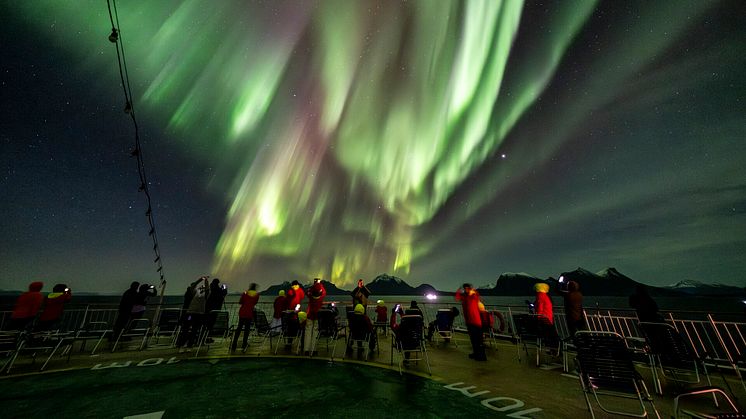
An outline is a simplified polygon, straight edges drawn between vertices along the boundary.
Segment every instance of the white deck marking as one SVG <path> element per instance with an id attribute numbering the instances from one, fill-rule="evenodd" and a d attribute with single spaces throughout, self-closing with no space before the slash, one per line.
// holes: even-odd
<path id="1" fill-rule="evenodd" d="M 126 416 L 122 419 L 161 419 L 165 412 L 166 411 L 156 411 L 158 412 L 154 412 L 136 415 L 128 416 Z"/>

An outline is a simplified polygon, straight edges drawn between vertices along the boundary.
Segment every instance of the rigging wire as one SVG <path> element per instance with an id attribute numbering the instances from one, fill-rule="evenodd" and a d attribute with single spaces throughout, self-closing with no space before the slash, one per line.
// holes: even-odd
<path id="1" fill-rule="evenodd" d="M 147 209 L 145 213 L 150 228 L 148 233 L 152 240 L 155 258 L 153 262 L 156 264 L 161 283 L 161 288 L 166 283 L 156 227 L 155 217 L 153 211 L 152 199 L 146 174 L 138 124 L 136 119 L 131 88 L 124 49 L 123 41 L 121 35 L 116 0 L 107 0 L 107 4 L 112 31 L 108 40 L 115 44 L 116 48 L 119 73 L 125 99 L 125 103 L 124 112 L 128 114 L 133 122 L 135 138 L 134 139 L 134 149 L 130 152 L 131 156 L 136 158 L 137 162 L 138 174 L 140 182 L 139 191 L 145 193 L 147 204 Z"/>

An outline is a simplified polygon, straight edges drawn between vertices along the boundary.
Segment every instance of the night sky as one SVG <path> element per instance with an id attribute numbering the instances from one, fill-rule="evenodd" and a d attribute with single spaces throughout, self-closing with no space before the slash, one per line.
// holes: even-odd
<path id="1" fill-rule="evenodd" d="M 218 276 L 235 288 L 322 277 L 349 289 L 358 277 L 368 280 L 383 272 L 450 291 L 463 282 L 492 283 L 503 272 L 526 272 L 543 278 L 581 266 L 595 272 L 611 266 L 636 280 L 658 286 L 688 280 L 744 286 L 746 269 L 746 2 L 740 1 L 420 1 L 118 1 L 118 11 L 169 293 L 176 293 L 201 274 Z M 0 88 L 1 116 L 0 289 L 23 289 L 30 280 L 66 282 L 79 291 L 120 292 L 132 281 L 159 282 L 132 150 L 135 130 L 126 114 L 105 0 L 68 2 L 34 0 L 0 3 Z"/>

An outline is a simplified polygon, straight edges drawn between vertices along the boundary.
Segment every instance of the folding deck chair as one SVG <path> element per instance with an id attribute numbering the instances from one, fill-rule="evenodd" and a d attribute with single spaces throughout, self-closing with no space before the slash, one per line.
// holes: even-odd
<path id="1" fill-rule="evenodd" d="M 160 344 L 160 339 L 166 337 L 169 339 L 167 344 L 170 348 L 174 346 L 180 332 L 181 326 L 181 322 L 182 310 L 178 308 L 168 308 L 160 310 L 158 322 L 152 333 L 151 340 L 155 340 L 156 345 Z"/>
<path id="2" fill-rule="evenodd" d="M 329 309 L 320 309 L 318 312 L 318 328 L 310 352 L 312 355 L 317 349 L 319 340 L 324 339 L 326 344 L 326 351 L 329 352 L 329 341 L 333 342 L 331 357 L 333 360 L 336 349 L 336 345 L 339 333 L 344 327 L 339 325 L 337 317 L 337 313 Z"/>
<path id="3" fill-rule="evenodd" d="M 302 331 L 297 314 L 294 310 L 287 310 L 282 313 L 281 333 L 280 333 L 278 342 L 275 348 L 275 354 L 276 354 L 284 339 L 285 341 L 285 346 L 290 348 L 292 352 L 292 344 L 297 341 L 296 354 L 300 353 L 300 346 L 302 342 Z"/>
<path id="4" fill-rule="evenodd" d="M 268 338 L 270 345 L 270 353 L 272 350 L 272 337 L 280 333 L 281 326 L 271 327 L 266 315 L 263 311 L 254 308 L 254 320 L 253 327 L 249 332 L 249 344 L 256 344 L 261 348 Z"/>
<path id="5" fill-rule="evenodd" d="M 674 418 L 677 419 L 686 417 L 691 418 L 703 419 L 732 418 L 746 418 L 745 414 L 740 412 L 735 404 L 728 395 L 722 389 L 715 387 L 711 387 L 692 391 L 677 395 L 674 400 Z M 718 393 L 727 401 L 732 412 L 703 412 L 699 410 L 686 409 L 682 408 L 681 400 L 685 397 L 690 398 L 693 396 L 705 395 L 706 394 L 711 394 L 714 398 Z"/>
<path id="6" fill-rule="evenodd" d="M 531 345 L 536 348 L 536 365 L 540 366 L 540 355 L 542 348 L 542 340 L 539 331 L 539 316 L 535 314 L 523 314 L 513 313 L 512 318 L 514 326 L 514 337 L 516 341 L 518 361 L 521 362 L 521 345 L 528 356 L 528 346 Z"/>
<path id="7" fill-rule="evenodd" d="M 661 376 L 665 379 L 690 384 L 696 384 L 701 382 L 700 372 L 705 375 L 708 385 L 712 385 L 710 378 L 703 360 L 694 354 L 693 350 L 672 325 L 664 323 L 640 322 L 639 325 L 646 342 L 646 352 L 648 356 L 655 389 L 658 394 L 663 394 L 661 380 Z"/>
<path id="8" fill-rule="evenodd" d="M 576 364 L 582 389 L 591 417 L 595 416 L 589 395 L 592 395 L 600 409 L 607 413 L 633 417 L 648 417 L 650 413 L 646 407 L 646 402 L 650 405 L 656 417 L 661 418 L 649 393 L 639 373 L 635 370 L 630 353 L 622 336 L 613 332 L 600 332 L 578 331 L 573 338 L 577 349 Z M 641 408 L 640 412 L 612 410 L 602 404 L 601 397 L 616 397 L 637 400 Z"/>
<path id="9" fill-rule="evenodd" d="M 401 319 L 398 329 L 392 339 L 392 345 L 391 364 L 393 365 L 394 352 L 399 356 L 399 370 L 401 375 L 404 362 L 416 362 L 425 359 L 427 368 L 429 374 L 432 375 L 424 337 L 424 322 L 422 316 L 416 315 L 403 315 Z"/>
<path id="10" fill-rule="evenodd" d="M 371 338 L 373 340 L 373 332 L 367 329 L 368 325 L 365 321 L 364 315 L 357 315 L 353 314 L 348 317 L 348 320 L 346 338 L 346 346 L 344 358 L 350 353 L 357 348 L 358 352 L 362 351 L 364 359 L 367 360 L 370 353 Z"/>
<path id="11" fill-rule="evenodd" d="M 139 344 L 136 349 L 141 350 L 145 348 L 150 330 L 150 320 L 145 318 L 141 318 L 139 319 L 131 319 L 128 326 L 121 331 L 117 337 L 115 342 L 111 349 L 111 353 L 115 352 L 120 342 L 124 342 L 126 340 L 131 339 L 133 343 L 137 343 L 139 340 Z"/>
<path id="12" fill-rule="evenodd" d="M 450 309 L 440 309 L 436 312 L 435 323 L 435 330 L 434 334 L 437 340 L 443 340 L 444 344 L 454 340 L 455 347 L 459 344 L 453 339 L 454 335 L 453 324 L 453 316 Z"/>
<path id="13" fill-rule="evenodd" d="M 203 324 L 200 331 L 197 348 L 195 351 L 195 357 L 199 355 L 200 350 L 204 347 L 209 351 L 211 344 L 212 344 L 210 340 L 216 340 L 225 345 L 232 336 L 230 322 L 230 315 L 228 311 L 220 310 L 214 310 L 209 313 L 215 318 L 211 328 Z"/>

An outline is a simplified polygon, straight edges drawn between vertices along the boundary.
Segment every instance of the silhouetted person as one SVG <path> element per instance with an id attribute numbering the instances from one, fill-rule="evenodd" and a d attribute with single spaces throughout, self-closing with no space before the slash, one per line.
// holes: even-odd
<path id="1" fill-rule="evenodd" d="M 140 283 L 136 281 L 133 281 L 128 289 L 124 292 L 120 301 L 118 313 L 113 329 L 112 337 L 111 335 L 110 340 L 115 340 L 127 325 L 131 317 L 133 308 L 137 300 L 138 287 L 140 287 Z"/>
<path id="2" fill-rule="evenodd" d="M 363 279 L 359 279 L 357 283 L 357 287 L 351 292 L 353 303 L 352 302 L 353 309 L 357 304 L 361 304 L 366 309 L 368 302 L 368 298 L 371 294 L 370 290 L 364 285 Z"/>
<path id="3" fill-rule="evenodd" d="M 568 328 L 569 336 L 573 336 L 576 331 L 585 329 L 586 325 L 582 307 L 583 296 L 580 290 L 580 285 L 575 281 L 568 281 L 566 290 L 559 290 L 563 294 L 564 302 L 566 324 Z"/>
<path id="4" fill-rule="evenodd" d="M 177 346 L 180 347 L 179 353 L 186 351 L 186 347 L 192 347 L 197 339 L 205 314 L 206 306 L 206 302 L 209 296 L 210 290 L 207 277 L 202 277 L 197 282 L 202 282 L 197 286 L 186 313 L 182 330 L 178 337 Z"/>
<path id="5" fill-rule="evenodd" d="M 138 289 L 133 306 L 132 307 L 130 320 L 142 318 L 146 310 L 147 302 L 148 297 L 157 295 L 157 291 L 156 291 L 154 286 L 147 284 L 142 284 Z"/>
<path id="6" fill-rule="evenodd" d="M 629 303 L 631 307 L 635 309 L 640 322 L 659 322 L 663 321 L 658 311 L 658 307 L 655 301 L 650 297 L 646 286 L 642 284 L 637 284 L 635 293 L 629 297 Z"/>
<path id="7" fill-rule="evenodd" d="M 208 331 L 211 332 L 217 319 L 217 313 L 215 312 L 222 309 L 225 297 L 227 294 L 227 288 L 225 284 L 221 284 L 219 278 L 214 278 L 210 285 L 209 295 L 206 302 L 206 310 L 205 325 Z M 209 336 L 206 343 L 211 343 L 214 341 Z"/>
<path id="8" fill-rule="evenodd" d="M 405 315 L 416 315 L 423 316 L 423 320 L 424 318 L 423 314 L 422 312 L 418 305 L 418 303 L 414 300 L 413 299 L 410 303 L 410 307 L 409 308 L 405 310 Z"/>
<path id="9" fill-rule="evenodd" d="M 24 330 L 31 327 L 42 305 L 44 298 L 40 291 L 43 287 L 43 282 L 35 281 L 30 283 L 28 291 L 21 294 L 16 301 L 11 317 L 11 324 L 10 329 L 15 330 Z"/>

